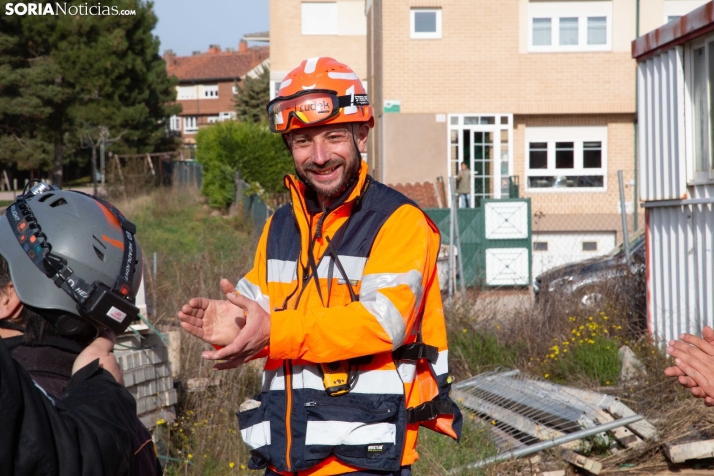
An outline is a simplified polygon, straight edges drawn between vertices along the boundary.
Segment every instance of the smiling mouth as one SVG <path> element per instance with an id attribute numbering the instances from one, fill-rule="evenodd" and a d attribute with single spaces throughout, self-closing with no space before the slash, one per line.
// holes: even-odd
<path id="1" fill-rule="evenodd" d="M 336 165 L 336 166 L 326 169 L 311 170 L 310 172 L 316 175 L 321 176 L 326 176 L 331 174 L 338 169 L 341 165 Z"/>

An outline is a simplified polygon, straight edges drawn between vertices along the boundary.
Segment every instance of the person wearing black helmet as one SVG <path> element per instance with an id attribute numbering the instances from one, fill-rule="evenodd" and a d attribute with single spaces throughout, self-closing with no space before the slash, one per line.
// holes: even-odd
<path id="1" fill-rule="evenodd" d="M 122 370 L 111 352 L 115 333 L 122 332 L 139 313 L 133 302 L 141 280 L 141 251 L 134 238 L 135 227 L 110 204 L 91 196 L 38 183 L 16 199 L 0 217 L 0 430 L 0 475 L 156 475 L 161 473 L 151 436 L 136 415 L 136 402 L 124 387 Z"/>

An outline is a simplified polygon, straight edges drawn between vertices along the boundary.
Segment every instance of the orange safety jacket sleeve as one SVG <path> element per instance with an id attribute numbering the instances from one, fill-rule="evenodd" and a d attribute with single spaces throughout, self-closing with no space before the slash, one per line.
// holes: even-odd
<path id="1" fill-rule="evenodd" d="M 267 286 L 266 251 L 267 244 L 268 232 L 272 219 L 271 215 L 266 222 L 258 243 L 254 261 L 254 266 L 247 274 L 236 283 L 235 291 L 244 296 L 257 302 L 267 313 L 271 313 L 270 302 Z M 269 345 L 252 359 L 268 356 Z"/>
<path id="2" fill-rule="evenodd" d="M 407 339 L 414 340 L 412 332 L 424 293 L 425 288 L 436 268 L 435 264 L 439 248 L 439 235 L 431 226 L 421 210 L 413 206 L 405 205 L 396 210 L 384 224 L 376 237 L 370 256 L 366 262 L 359 291 L 359 301 L 327 308 L 320 306 L 302 310 L 275 311 L 271 315 L 270 357 L 277 359 L 302 359 L 317 363 L 325 363 L 391 351 L 400 347 Z"/>

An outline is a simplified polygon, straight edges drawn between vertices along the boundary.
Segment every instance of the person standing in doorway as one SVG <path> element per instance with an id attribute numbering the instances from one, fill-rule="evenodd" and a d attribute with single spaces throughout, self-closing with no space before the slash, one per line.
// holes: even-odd
<path id="1" fill-rule="evenodd" d="M 468 208 L 471 194 L 472 181 L 471 178 L 471 172 L 466 163 L 462 161 L 460 170 L 456 180 L 456 191 L 458 196 L 460 208 Z"/>

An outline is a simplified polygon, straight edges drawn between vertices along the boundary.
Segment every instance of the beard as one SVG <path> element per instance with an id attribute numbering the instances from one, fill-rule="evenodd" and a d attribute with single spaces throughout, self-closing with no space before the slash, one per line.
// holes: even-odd
<path id="1" fill-rule="evenodd" d="M 331 159 L 320 165 L 310 162 L 306 163 L 300 168 L 296 167 L 296 173 L 300 180 L 319 195 L 325 198 L 333 198 L 341 194 L 356 182 L 359 176 L 361 157 L 359 153 L 354 153 L 352 157 L 347 160 L 340 157 Z M 342 165 L 342 174 L 334 184 L 326 185 L 312 179 L 308 172 L 318 173 L 333 169 Z"/>

